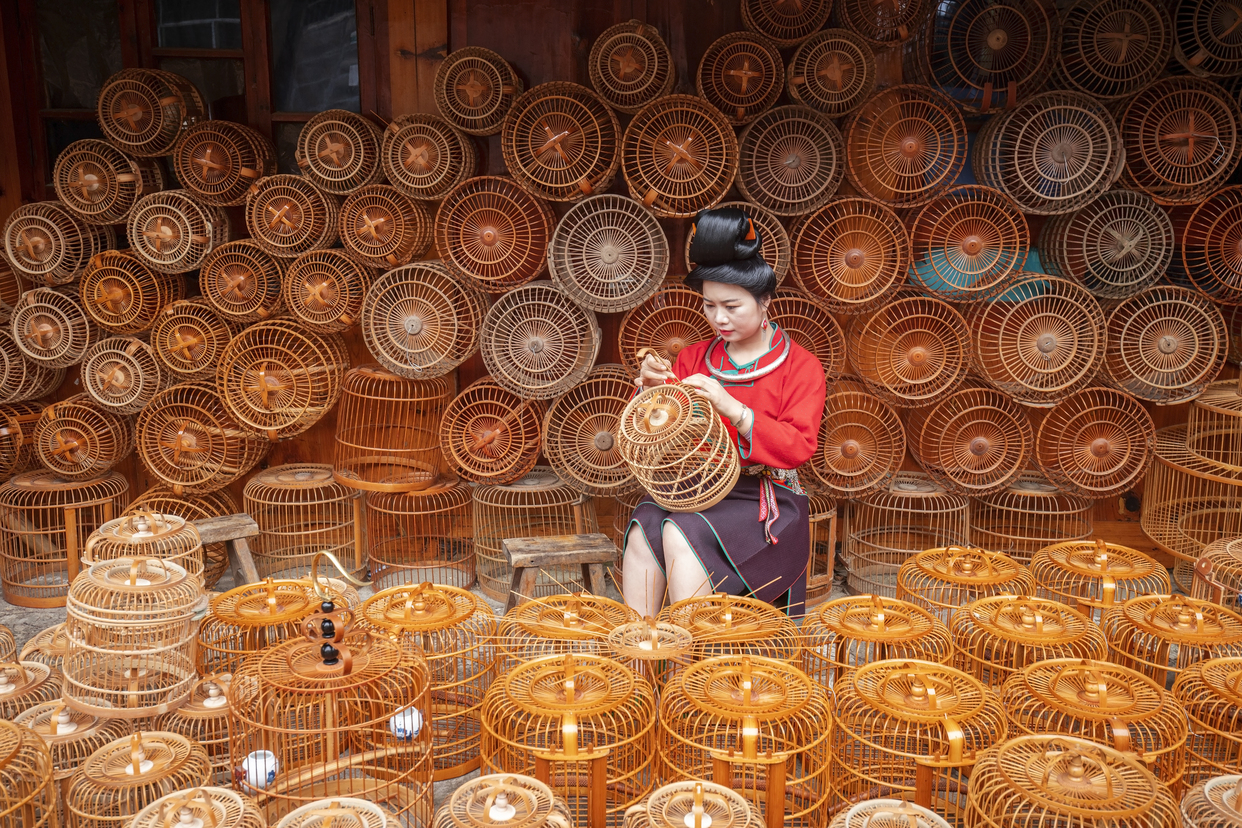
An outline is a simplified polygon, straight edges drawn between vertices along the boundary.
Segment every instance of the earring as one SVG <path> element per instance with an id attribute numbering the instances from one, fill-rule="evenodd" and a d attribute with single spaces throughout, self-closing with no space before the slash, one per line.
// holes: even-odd
<path id="1" fill-rule="evenodd" d="M 769 327 L 769 323 L 767 318 L 765 317 L 762 322 L 761 325 L 762 329 L 767 330 Z"/>

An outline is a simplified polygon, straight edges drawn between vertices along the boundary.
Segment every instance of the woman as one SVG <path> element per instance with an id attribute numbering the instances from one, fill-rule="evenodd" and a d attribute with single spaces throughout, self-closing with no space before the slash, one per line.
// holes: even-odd
<path id="1" fill-rule="evenodd" d="M 644 359 L 636 386 L 653 387 L 675 378 L 695 388 L 719 412 L 739 450 L 744 472 L 733 490 L 719 503 L 698 513 L 670 513 L 647 498 L 635 508 L 625 540 L 623 580 L 626 603 L 645 616 L 656 616 L 666 593 L 670 602 L 712 593 L 749 594 L 789 609 L 803 603 L 810 541 L 808 500 L 799 483 L 796 469 L 814 453 L 825 400 L 824 368 L 814 356 L 794 342 L 766 315 L 777 283 L 774 272 L 759 254 L 762 239 L 750 218 L 739 208 L 723 208 L 700 213 L 691 229 L 690 259 L 698 266 L 686 279 L 686 285 L 702 293 L 704 313 L 717 336 L 683 348 L 671 369 L 651 354 Z"/>

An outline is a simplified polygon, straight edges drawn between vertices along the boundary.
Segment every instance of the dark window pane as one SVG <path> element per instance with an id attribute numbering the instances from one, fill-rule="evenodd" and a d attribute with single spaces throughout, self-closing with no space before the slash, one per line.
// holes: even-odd
<path id="1" fill-rule="evenodd" d="M 354 0 L 273 0 L 270 4 L 272 53 L 271 62 L 275 110 L 291 112 L 314 112 L 336 108 L 359 112 L 357 29 Z"/>
<path id="2" fill-rule="evenodd" d="M 72 142 L 89 138 L 102 139 L 103 135 L 96 120 L 92 118 L 79 120 L 44 119 L 44 125 L 48 160 L 47 181 L 52 182 L 51 173 L 58 155 Z"/>
<path id="3" fill-rule="evenodd" d="M 242 122 L 247 120 L 244 92 L 244 70 L 242 61 L 229 59 L 161 58 L 159 68 L 181 75 L 194 83 L 202 95 L 212 118 Z"/>
<path id="4" fill-rule="evenodd" d="M 106 78 L 122 68 L 117 0 L 35 0 L 45 94 L 45 105 L 49 108 L 95 108 L 98 95 Z"/>
<path id="5" fill-rule="evenodd" d="M 156 0 L 158 39 L 160 47 L 179 48 L 241 49 L 240 16 L 240 0 Z"/>
<path id="6" fill-rule="evenodd" d="M 303 123 L 295 123 L 283 122 L 274 124 L 275 141 L 278 159 L 278 172 L 287 174 L 300 175 L 301 171 L 296 162 L 295 157 L 298 137 L 304 125 Z"/>

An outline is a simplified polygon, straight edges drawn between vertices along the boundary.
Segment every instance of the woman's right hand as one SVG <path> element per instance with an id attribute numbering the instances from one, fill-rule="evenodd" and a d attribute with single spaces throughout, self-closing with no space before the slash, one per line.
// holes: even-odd
<path id="1" fill-rule="evenodd" d="M 677 379 L 670 366 L 654 354 L 649 352 L 644 357 L 640 367 L 640 375 L 634 379 L 635 385 L 640 388 L 650 388 L 665 384 L 666 380 L 673 380 Z"/>

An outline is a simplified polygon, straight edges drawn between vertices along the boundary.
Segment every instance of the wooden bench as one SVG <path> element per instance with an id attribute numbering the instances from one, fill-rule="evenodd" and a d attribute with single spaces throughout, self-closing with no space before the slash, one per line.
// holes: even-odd
<path id="1" fill-rule="evenodd" d="M 604 587 L 605 565 L 614 562 L 617 551 L 615 544 L 603 533 L 592 533 L 503 539 L 502 544 L 513 570 L 511 587 L 505 609 L 506 613 L 522 601 L 533 597 L 540 569 L 581 567 L 583 585 L 586 591 L 595 594 L 603 594 Z"/>
<path id="2" fill-rule="evenodd" d="M 261 580 L 253 561 L 247 539 L 260 534 L 260 529 L 250 514 L 241 513 L 232 515 L 209 518 L 192 522 L 197 529 L 204 545 L 222 542 L 226 545 L 234 586 L 240 586 L 255 583 Z"/>

